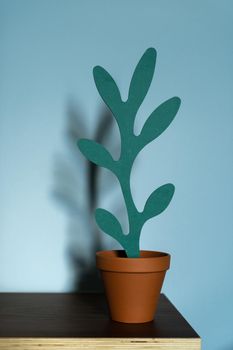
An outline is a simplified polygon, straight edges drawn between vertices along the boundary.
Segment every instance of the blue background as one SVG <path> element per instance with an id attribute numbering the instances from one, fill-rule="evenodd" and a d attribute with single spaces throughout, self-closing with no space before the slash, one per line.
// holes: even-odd
<path id="1" fill-rule="evenodd" d="M 146 99 L 137 116 L 136 130 L 140 130 L 147 117 L 159 103 L 173 96 L 179 96 L 182 100 L 180 111 L 169 129 L 141 153 L 132 175 L 132 189 L 137 208 L 142 209 L 149 194 L 157 187 L 167 182 L 176 184 L 176 193 L 170 206 L 163 214 L 147 223 L 142 231 L 141 248 L 166 251 L 172 254 L 172 264 L 167 276 L 163 290 L 202 337 L 204 350 L 233 350 L 233 280 L 232 276 L 233 260 L 233 165 L 232 160 L 233 138 L 233 100 L 232 96 L 233 82 L 233 1 L 184 1 L 180 0 L 142 1 L 86 1 L 58 0 L 22 1 L 0 0 L 0 226 L 0 291 L 71 291 L 72 279 L 65 249 L 68 243 L 67 228 L 67 215 L 58 206 L 52 195 L 54 183 L 54 163 L 57 154 L 66 154 L 65 135 L 67 101 L 75 101 L 82 110 L 90 134 L 97 122 L 97 111 L 101 102 L 92 79 L 92 67 L 98 64 L 109 70 L 117 82 L 124 98 L 126 98 L 131 75 L 138 60 L 148 47 L 155 47 L 158 53 L 155 76 Z"/>

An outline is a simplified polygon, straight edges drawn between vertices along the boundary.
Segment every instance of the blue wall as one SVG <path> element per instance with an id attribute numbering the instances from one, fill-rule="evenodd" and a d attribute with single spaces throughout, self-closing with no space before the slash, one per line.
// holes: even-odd
<path id="1" fill-rule="evenodd" d="M 102 65 L 113 74 L 125 98 L 133 68 L 145 49 L 151 46 L 157 48 L 158 56 L 155 77 L 145 102 L 138 113 L 136 129 L 140 129 L 150 112 L 161 102 L 175 95 L 182 97 L 182 104 L 179 114 L 168 130 L 142 152 L 132 175 L 132 189 L 138 208 L 142 208 L 146 199 L 153 189 L 166 182 L 173 182 L 176 186 L 176 193 L 171 205 L 163 214 L 145 225 L 141 240 L 141 248 L 167 251 L 172 254 L 172 264 L 164 286 L 164 291 L 203 338 L 203 350 L 233 350 L 233 302 L 232 255 L 233 239 L 233 165 L 232 160 L 233 138 L 233 100 L 232 96 L 233 82 L 233 5 L 232 1 L 181 1 L 141 1 L 87 1 L 58 0 L 22 1 L 0 0 L 0 216 L 0 291 L 70 291 L 72 278 L 66 252 L 67 238 L 67 215 L 52 198 L 54 164 L 57 154 L 66 155 L 67 150 L 64 139 L 67 103 L 72 99 L 83 109 L 89 131 L 93 131 L 100 101 L 92 79 L 92 67 L 97 64 Z"/>

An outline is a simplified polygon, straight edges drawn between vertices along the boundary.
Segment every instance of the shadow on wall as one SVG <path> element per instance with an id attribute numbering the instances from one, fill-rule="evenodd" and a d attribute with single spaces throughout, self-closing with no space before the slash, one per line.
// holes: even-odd
<path id="1" fill-rule="evenodd" d="M 116 243 L 112 242 L 112 238 L 106 238 L 104 234 L 99 231 L 94 219 L 94 212 L 100 201 L 100 196 L 109 196 L 109 193 L 113 191 L 117 182 L 110 172 L 106 171 L 87 160 L 82 156 L 77 147 L 77 140 L 81 138 L 91 138 L 100 143 L 107 143 L 107 147 L 115 153 L 119 154 L 119 143 L 116 137 L 111 136 L 114 132 L 114 127 L 113 118 L 110 111 L 102 105 L 100 115 L 96 119 L 98 123 L 94 131 L 94 135 L 88 135 L 88 127 L 84 124 L 87 120 L 78 107 L 72 102 L 69 102 L 67 110 L 67 116 L 66 139 L 68 143 L 68 151 L 66 155 L 59 155 L 56 157 L 55 164 L 54 178 L 55 184 L 53 191 L 53 196 L 66 210 L 69 219 L 68 238 L 68 256 L 71 269 L 72 291 L 77 292 L 94 292 L 102 290 L 102 285 L 99 274 L 95 265 L 95 252 L 99 250 L 117 248 Z M 120 201 L 114 200 L 115 211 L 122 217 L 122 209 L 119 204 Z"/>

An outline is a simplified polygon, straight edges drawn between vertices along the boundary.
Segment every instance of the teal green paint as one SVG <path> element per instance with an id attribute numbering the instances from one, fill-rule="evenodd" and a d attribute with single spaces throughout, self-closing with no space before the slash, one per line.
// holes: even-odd
<path id="1" fill-rule="evenodd" d="M 107 150 L 101 145 L 91 140 L 84 139 L 78 140 L 78 146 L 83 155 L 91 161 L 98 165 L 108 169 L 118 178 L 126 205 L 129 223 L 129 232 L 125 235 L 117 218 L 105 209 L 97 208 L 95 214 L 96 222 L 103 231 L 118 241 L 125 250 L 128 257 L 139 257 L 140 253 L 139 241 L 142 228 L 145 222 L 153 217 L 158 215 L 164 211 L 168 206 L 173 196 L 175 189 L 174 185 L 170 184 L 165 184 L 154 191 L 147 200 L 142 212 L 138 211 L 133 200 L 130 185 L 130 176 L 134 160 L 142 149 L 166 130 L 174 118 L 180 106 L 180 98 L 174 97 L 161 104 L 158 108 L 154 110 L 145 123 L 140 134 L 136 136 L 133 131 L 135 118 L 138 110 L 142 103 L 148 91 L 153 77 L 156 60 L 156 50 L 150 47 L 144 54 L 136 67 L 130 84 L 128 98 L 126 102 L 122 101 L 119 90 L 115 82 L 108 72 L 99 66 L 94 68 L 93 73 L 96 86 L 102 98 L 112 112 L 117 122 L 120 131 L 121 141 L 121 153 L 119 159 L 115 161 Z"/>

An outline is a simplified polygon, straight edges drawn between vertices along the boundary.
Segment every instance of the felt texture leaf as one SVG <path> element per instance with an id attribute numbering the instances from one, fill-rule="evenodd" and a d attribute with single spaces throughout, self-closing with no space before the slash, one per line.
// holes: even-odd
<path id="1" fill-rule="evenodd" d="M 158 188 L 151 194 L 146 203 L 143 212 L 144 219 L 145 221 L 149 219 L 162 213 L 168 206 L 174 194 L 175 188 L 173 184 L 166 184 Z"/>
<path id="2" fill-rule="evenodd" d="M 122 229 L 120 224 L 116 217 L 108 211 L 104 209 L 100 208 L 97 208 L 95 212 L 95 218 L 97 223 L 100 228 L 100 229 L 120 242 L 124 236 L 123 235 Z"/>
<path id="3" fill-rule="evenodd" d="M 170 124 L 173 120 L 178 111 L 181 102 L 178 97 L 174 97 L 162 103 L 158 108 L 157 107 L 154 111 L 149 117 L 145 123 L 139 136 L 140 143 L 142 148 L 143 147 L 152 141 L 165 131 Z"/>
<path id="4" fill-rule="evenodd" d="M 137 65 L 132 78 L 129 89 L 128 102 L 133 110 L 136 111 L 138 110 L 146 95 L 150 86 L 153 76 L 155 68 L 156 58 L 156 50 L 153 48 L 148 48 L 145 52 Z"/>
<path id="5" fill-rule="evenodd" d="M 123 104 L 119 90 L 114 80 L 111 76 L 105 69 L 100 66 L 96 66 L 93 70 L 93 74 L 95 83 L 99 93 L 102 98 L 114 115 L 117 118 L 119 110 Z"/>
<path id="6" fill-rule="evenodd" d="M 112 169 L 114 161 L 111 155 L 110 154 L 103 146 L 96 142 L 91 140 L 85 139 L 80 139 L 78 142 L 78 146 L 83 155 L 92 162 L 100 166 L 110 169 Z"/>

